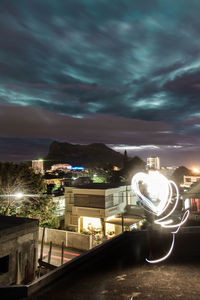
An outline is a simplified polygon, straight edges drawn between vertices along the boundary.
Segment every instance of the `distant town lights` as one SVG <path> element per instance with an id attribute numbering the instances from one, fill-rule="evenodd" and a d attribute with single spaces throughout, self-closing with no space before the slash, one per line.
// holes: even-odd
<path id="1" fill-rule="evenodd" d="M 71 170 L 75 170 L 80 171 L 84 170 L 84 167 L 80 167 L 82 166 L 78 167 L 80 166 L 76 167 L 71 166 Z"/>

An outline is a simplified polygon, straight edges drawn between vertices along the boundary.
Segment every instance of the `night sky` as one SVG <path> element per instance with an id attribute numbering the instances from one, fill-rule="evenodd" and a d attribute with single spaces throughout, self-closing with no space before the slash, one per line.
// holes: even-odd
<path id="1" fill-rule="evenodd" d="M 112 0 L 9 0 L 0 0 L 0 160 L 10 160 L 17 161 L 36 158 L 46 155 L 49 144 L 53 140 L 84 144 L 100 142 L 123 152 L 126 148 L 129 156 L 139 155 L 142 159 L 155 154 L 161 156 L 161 165 L 173 165 L 200 166 L 200 0 L 194 0 Z"/>

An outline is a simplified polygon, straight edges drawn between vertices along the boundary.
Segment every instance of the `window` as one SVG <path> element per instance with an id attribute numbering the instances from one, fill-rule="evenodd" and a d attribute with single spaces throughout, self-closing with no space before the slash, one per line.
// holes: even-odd
<path id="1" fill-rule="evenodd" d="M 191 178 L 186 178 L 186 182 L 191 182 Z"/>
<path id="2" fill-rule="evenodd" d="M 70 215 L 70 224 L 73 225 L 78 225 L 78 216 L 72 215 Z"/>
<path id="3" fill-rule="evenodd" d="M 108 208 L 113 206 L 114 204 L 114 200 L 113 202 L 114 198 L 113 200 L 113 194 L 111 194 L 107 196 L 106 199 L 106 207 Z"/>
<path id="4" fill-rule="evenodd" d="M 7 273 L 9 269 L 9 255 L 5 256 L 0 258 L 0 274 L 5 273 Z"/>
<path id="5" fill-rule="evenodd" d="M 123 203 L 123 192 L 119 192 L 119 204 L 122 203 Z"/>

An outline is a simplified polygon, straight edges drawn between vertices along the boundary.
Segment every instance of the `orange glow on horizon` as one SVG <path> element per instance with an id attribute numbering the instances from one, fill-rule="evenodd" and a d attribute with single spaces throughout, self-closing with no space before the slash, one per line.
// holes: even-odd
<path id="1" fill-rule="evenodd" d="M 195 174 L 200 173 L 200 170 L 198 168 L 194 168 L 192 169 L 193 173 L 197 173 Z"/>

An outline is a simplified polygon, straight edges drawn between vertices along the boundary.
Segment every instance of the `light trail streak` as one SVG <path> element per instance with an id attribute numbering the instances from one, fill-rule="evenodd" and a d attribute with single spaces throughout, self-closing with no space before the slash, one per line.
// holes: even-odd
<path id="1" fill-rule="evenodd" d="M 42 195 L 34 194 L 25 194 L 17 193 L 15 194 L 6 194 L 0 195 L 0 197 L 9 197 L 7 198 L 12 197 L 20 198 L 27 197 L 42 197 Z"/>
<path id="2" fill-rule="evenodd" d="M 64 250 L 64 254 L 66 254 L 74 256 L 79 256 L 81 255 L 76 253 L 65 251 Z M 52 252 L 62 253 L 62 251 L 61 250 L 53 249 L 52 248 Z M 49 249 L 45 247 L 44 250 L 48 251 L 47 250 Z"/>
<path id="3" fill-rule="evenodd" d="M 175 241 L 175 233 L 173 233 L 173 238 L 170 249 L 169 250 L 167 254 L 159 259 L 153 260 L 148 260 L 146 257 L 146 261 L 149 263 L 158 263 L 163 261 L 169 257 L 173 250 L 174 245 Z"/>
<path id="4" fill-rule="evenodd" d="M 173 237 L 171 245 L 169 250 L 167 254 L 161 258 L 154 260 L 150 260 L 146 259 L 147 262 L 152 263 L 157 263 L 167 259 L 172 252 L 174 246 L 175 240 L 175 236 L 178 232 L 180 228 L 187 220 L 189 216 L 189 209 L 185 212 L 180 222 L 175 224 L 172 218 L 168 219 L 175 211 L 177 207 L 179 199 L 179 193 L 178 188 L 174 182 L 168 179 L 157 171 L 150 171 L 149 174 L 144 173 L 140 172 L 134 175 L 132 179 L 131 186 L 132 190 L 138 197 L 140 199 L 144 209 L 148 211 L 158 217 L 164 214 L 164 216 L 159 218 L 154 221 L 155 224 L 159 225 L 164 228 L 176 229 L 176 231 L 171 232 Z M 145 184 L 149 197 L 149 198 L 143 194 L 140 188 L 141 183 Z M 172 202 L 173 192 L 174 188 L 176 196 L 174 205 Z M 167 212 L 170 205 L 173 207 Z"/>
<path id="5" fill-rule="evenodd" d="M 52 258 L 60 260 L 61 258 L 61 256 L 55 255 L 51 255 L 51 259 Z M 66 261 L 71 261 L 72 259 L 64 257 L 63 260 Z M 49 253 L 43 253 L 47 255 Z"/>

